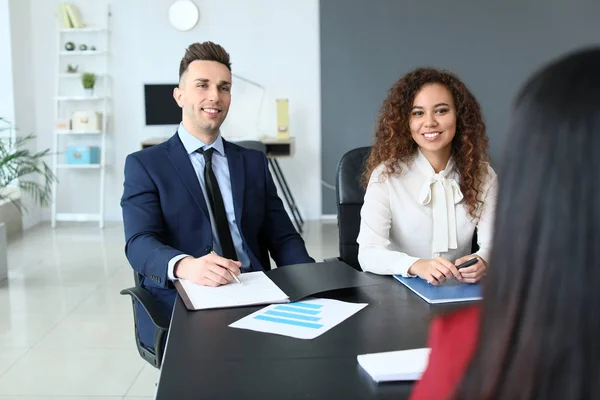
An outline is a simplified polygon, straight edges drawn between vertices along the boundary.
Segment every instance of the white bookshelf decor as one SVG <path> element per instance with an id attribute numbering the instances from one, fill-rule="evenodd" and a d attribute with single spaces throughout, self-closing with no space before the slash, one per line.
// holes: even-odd
<path id="1" fill-rule="evenodd" d="M 69 6 L 77 8 L 65 10 L 62 4 L 57 11 L 56 78 L 54 102 L 55 108 L 55 123 L 51 129 L 54 138 L 53 171 L 59 179 L 53 186 L 51 223 L 54 228 L 59 221 L 81 222 L 94 221 L 103 229 L 105 214 L 105 189 L 107 125 L 111 115 L 109 107 L 111 95 L 110 90 L 109 62 L 110 54 L 110 5 L 105 1 L 80 1 Z M 89 86 L 93 83 L 93 95 L 87 95 L 83 85 L 84 79 Z M 86 190 L 76 190 L 77 182 L 84 182 Z M 93 187 L 97 183 L 98 193 L 88 190 L 90 183 Z M 86 149 L 94 149 L 93 158 Z M 87 116 L 92 116 L 94 120 L 88 123 Z M 75 115 L 78 123 L 72 124 Z M 64 49 L 68 42 L 68 47 L 71 51 Z M 76 209 L 79 205 L 86 209 Z M 84 74 L 95 74 L 91 77 Z"/>

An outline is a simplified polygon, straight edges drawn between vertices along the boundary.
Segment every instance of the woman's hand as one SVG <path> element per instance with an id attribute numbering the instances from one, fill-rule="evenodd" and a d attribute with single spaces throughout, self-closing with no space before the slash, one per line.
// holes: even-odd
<path id="1" fill-rule="evenodd" d="M 443 258 L 439 257 L 435 259 L 418 259 L 408 270 L 408 274 L 416 275 L 425 280 L 429 283 L 436 286 L 442 283 L 446 282 L 446 280 L 454 278 L 462 282 L 464 281 L 462 276 L 453 263 Z"/>
<path id="2" fill-rule="evenodd" d="M 475 254 L 471 254 L 457 259 L 455 263 L 457 266 L 473 258 L 477 258 L 478 262 L 471 266 L 459 269 L 459 272 L 462 277 L 462 282 L 469 283 L 475 283 L 479 282 L 482 277 L 485 276 L 487 269 L 487 264 L 482 258 Z"/>

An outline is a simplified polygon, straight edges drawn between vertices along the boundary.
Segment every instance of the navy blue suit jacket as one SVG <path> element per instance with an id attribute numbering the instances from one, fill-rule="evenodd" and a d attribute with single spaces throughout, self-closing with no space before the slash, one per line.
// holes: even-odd
<path id="1" fill-rule="evenodd" d="M 131 154 L 126 159 L 125 167 L 124 192 L 121 200 L 126 240 L 125 253 L 134 270 L 143 276 L 141 286 L 147 289 L 159 303 L 165 314 L 170 317 L 176 296 L 176 291 L 167 274 L 167 267 L 170 259 L 183 253 L 196 257 L 204 256 L 212 250 L 213 238 L 207 206 L 197 177 L 188 155 L 179 137 L 176 133 L 168 141 Z M 228 161 L 236 221 L 242 237 L 245 250 L 250 259 L 252 270 L 270 270 L 269 254 L 278 266 L 315 262 L 307 253 L 304 242 L 295 229 L 278 195 L 264 153 L 254 150 L 246 149 L 223 140 L 225 153 Z M 138 304 L 138 330 L 143 344 L 153 347 L 154 325 Z"/>

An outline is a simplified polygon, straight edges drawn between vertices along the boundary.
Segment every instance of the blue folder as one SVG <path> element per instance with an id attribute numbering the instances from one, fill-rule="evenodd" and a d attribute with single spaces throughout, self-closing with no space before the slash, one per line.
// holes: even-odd
<path id="1" fill-rule="evenodd" d="M 431 304 L 471 301 L 482 299 L 480 284 L 467 284 L 452 280 L 447 283 L 437 286 L 432 285 L 422 279 L 417 277 L 413 278 L 405 278 L 400 275 L 394 275 L 394 278 L 404 285 L 424 300 Z"/>

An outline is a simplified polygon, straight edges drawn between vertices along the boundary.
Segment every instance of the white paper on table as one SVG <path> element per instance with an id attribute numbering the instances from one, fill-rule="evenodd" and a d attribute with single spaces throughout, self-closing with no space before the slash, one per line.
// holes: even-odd
<path id="1" fill-rule="evenodd" d="M 268 306 L 245 317 L 229 325 L 230 327 L 289 336 L 301 339 L 314 339 L 366 307 L 367 303 L 351 303 L 328 299 L 309 299 L 292 303 Z"/>
<path id="2" fill-rule="evenodd" d="M 398 381 L 410 381 L 419 380 L 427 367 L 429 359 L 430 349 L 428 348 L 415 349 L 358 355 L 357 359 L 362 368 L 377 382 Z"/>
<path id="3" fill-rule="evenodd" d="M 201 309 L 222 308 L 249 305 L 280 303 L 285 303 L 289 301 L 288 296 L 266 275 L 262 271 L 243 273 L 237 277 L 241 280 L 241 284 L 234 281 L 226 285 L 216 287 L 212 287 L 197 285 L 189 281 L 179 280 L 195 309 Z"/>

